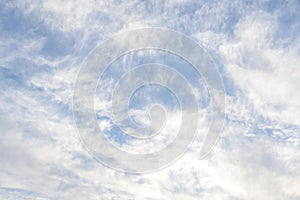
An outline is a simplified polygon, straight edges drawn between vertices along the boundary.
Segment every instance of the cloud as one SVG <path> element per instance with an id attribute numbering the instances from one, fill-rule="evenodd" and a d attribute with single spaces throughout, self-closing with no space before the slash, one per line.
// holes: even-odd
<path id="1" fill-rule="evenodd" d="M 1 5 L 0 51 L 1 55 L 0 68 L 0 87 L 2 92 L 0 96 L 0 199 L 100 199 L 257 199 L 299 199 L 299 135 L 300 125 L 299 118 L 300 98 L 298 90 L 300 73 L 299 40 L 299 3 L 291 0 L 284 5 L 273 1 L 246 2 L 242 1 L 212 1 L 208 2 L 176 1 L 133 1 L 129 2 L 115 1 L 108 2 L 96 1 L 12 1 Z M 200 142 L 196 142 L 184 156 L 172 165 L 155 173 L 140 175 L 135 175 L 114 171 L 98 163 L 86 152 L 81 143 L 72 116 L 72 97 L 75 80 L 81 63 L 85 57 L 99 42 L 117 32 L 144 26 L 152 26 L 168 28 L 182 32 L 202 43 L 217 65 L 226 83 L 226 124 L 222 138 L 211 153 L 203 160 L 198 159 Z M 110 105 L 105 101 L 96 102 L 96 108 L 104 110 Z M 175 115 L 170 120 L 170 129 L 177 127 L 177 119 Z M 99 125 L 104 129 L 111 125 L 106 121 Z M 107 88 L 112 86 L 107 81 Z"/>

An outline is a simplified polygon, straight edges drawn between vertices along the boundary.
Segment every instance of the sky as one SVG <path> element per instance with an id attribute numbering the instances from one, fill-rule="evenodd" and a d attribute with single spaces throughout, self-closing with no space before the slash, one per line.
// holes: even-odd
<path id="1" fill-rule="evenodd" d="M 300 2 L 296 0 L 279 1 L 275 0 L 245 1 L 232 0 L 192 1 L 187 0 L 163 1 L 124 1 L 68 0 L 64 1 L 52 0 L 0 0 L 0 196 L 1 200 L 16 199 L 20 200 L 111 199 L 217 199 L 228 200 L 251 199 L 293 200 L 300 199 L 299 185 L 300 181 L 300 91 Z M 224 85 L 225 105 L 225 121 L 218 141 L 211 152 L 202 159 L 199 155 L 203 137 L 197 138 L 187 151 L 173 162 L 149 173 L 136 174 L 125 170 L 116 170 L 102 163 L 91 154 L 74 119 L 74 96 L 79 73 L 94 49 L 117 34 L 153 27 L 174 31 L 198 43 L 211 59 L 219 73 Z M 135 73 L 136 66 L 154 62 L 173 67 L 190 82 L 201 113 L 199 133 L 205 132 L 209 127 L 213 110 L 210 105 L 213 92 L 208 89 L 203 74 L 194 73 L 192 66 L 182 58 L 165 51 L 145 49 L 128 53 L 115 60 L 102 75 L 95 74 L 98 78 L 94 101 L 94 116 L 101 134 L 105 136 L 113 146 L 122 151 L 132 153 L 154 153 L 169 146 L 175 140 L 178 127 L 190 127 L 180 122 L 194 119 L 190 108 L 179 113 L 182 104 L 168 88 L 153 84 L 137 88 L 128 102 L 128 112 L 135 127 L 116 126 L 112 116 L 111 94 L 121 80 L 132 80 L 130 76 L 122 76 L 129 71 Z M 161 104 L 165 110 L 151 113 L 159 118 L 165 117 L 165 126 L 160 135 L 149 142 L 134 139 L 123 132 L 151 124 L 150 111 L 152 105 Z M 130 86 L 131 82 L 123 85 L 123 89 Z M 106 163 L 114 163 L 107 158 Z M 180 118 L 181 115 L 192 118 Z"/>

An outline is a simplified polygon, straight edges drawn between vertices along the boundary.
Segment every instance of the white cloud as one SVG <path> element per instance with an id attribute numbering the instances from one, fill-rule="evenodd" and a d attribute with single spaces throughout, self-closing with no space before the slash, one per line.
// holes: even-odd
<path id="1" fill-rule="evenodd" d="M 300 195 L 298 188 L 299 179 L 299 125 L 300 95 L 298 91 L 300 77 L 299 36 L 299 22 L 287 22 L 296 33 L 287 33 L 287 37 L 292 37 L 292 42 L 287 38 L 278 38 L 282 23 L 279 19 L 284 12 L 293 14 L 300 5 L 295 1 L 290 1 L 286 6 L 274 4 L 275 12 L 266 11 L 268 1 L 247 5 L 241 1 L 205 2 L 194 4 L 189 1 L 158 1 L 153 4 L 148 2 L 132 1 L 128 3 L 96 1 L 36 1 L 18 1 L 7 4 L 6 10 L 16 6 L 24 15 L 39 18 L 50 31 L 56 31 L 76 39 L 74 43 L 75 50 L 67 55 L 51 59 L 41 52 L 48 35 L 40 36 L 36 39 L 28 38 L 28 34 L 19 38 L 2 39 L 0 43 L 1 61 L 0 73 L 4 76 L 0 81 L 0 86 L 3 92 L 0 97 L 0 128 L 0 199 L 16 198 L 33 199 L 39 198 L 68 199 L 119 199 L 251 199 L 299 199 Z M 203 42 L 210 53 L 218 56 L 224 67 L 223 76 L 233 82 L 234 95 L 227 97 L 227 109 L 228 117 L 224 134 L 214 151 L 204 160 L 196 159 L 199 153 L 197 144 L 186 155 L 171 166 L 156 173 L 143 175 L 133 175 L 114 171 L 103 166 L 92 159 L 81 145 L 72 119 L 71 106 L 71 98 L 74 84 L 80 63 L 89 50 L 98 42 L 113 33 L 131 28 L 151 25 L 167 27 L 184 32 Z M 18 57 L 30 62 L 28 69 L 23 62 L 14 63 Z M 106 108 L 110 103 L 101 101 L 95 108 Z M 24 82 L 13 84 L 12 74 Z M 177 121 L 175 116 L 170 122 L 174 124 L 176 128 Z M 107 122 L 102 122 L 101 127 L 108 127 Z M 11 188 L 21 189 L 12 193 Z M 47 65 L 42 69 L 34 66 Z M 286 10 L 280 12 L 281 7 Z"/>

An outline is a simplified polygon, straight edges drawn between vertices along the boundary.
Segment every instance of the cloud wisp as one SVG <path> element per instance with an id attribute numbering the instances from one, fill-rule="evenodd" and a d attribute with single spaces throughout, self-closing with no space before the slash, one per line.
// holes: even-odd
<path id="1" fill-rule="evenodd" d="M 300 124 L 299 120 L 300 100 L 298 89 L 300 77 L 300 61 L 299 50 L 300 30 L 299 13 L 300 5 L 298 1 L 292 0 L 285 3 L 274 1 L 181 1 L 102 1 L 45 1 L 17 0 L 0 2 L 0 105 L 0 199 L 293 199 L 299 199 L 300 195 L 297 185 L 300 181 L 299 140 Z M 155 173 L 139 175 L 114 171 L 96 162 L 81 144 L 73 119 L 72 108 L 73 93 L 80 66 L 92 49 L 115 34 L 146 27 L 160 27 L 180 32 L 202 44 L 212 58 L 223 80 L 226 94 L 226 120 L 221 139 L 206 159 L 198 159 L 202 140 L 196 141 L 184 155 L 172 165 Z M 112 137 L 116 127 L 105 116 L 110 116 L 108 109 L 110 105 L 106 96 L 96 96 L 94 103 L 99 130 L 108 130 L 107 135 Z M 204 127 L 200 127 L 200 131 L 206 132 L 209 113 L 204 109 L 209 100 L 209 94 L 200 82 L 192 86 L 202 106 Z M 133 151 L 152 151 L 151 143 L 143 144 L 128 140 L 120 147 L 125 149 L 134 146 Z M 138 64 L 148 60 L 138 60 L 143 57 L 142 53 L 132 53 L 119 62 L 127 71 L 126 64 Z M 142 106 L 130 109 L 135 122 L 147 124 L 149 119 L 139 108 L 147 108 Z M 179 124 L 175 100 L 173 110 L 169 109 L 168 133 Z M 173 57 L 158 56 L 153 53 L 143 52 L 159 61 L 164 60 L 175 68 L 183 62 Z M 108 75 L 97 91 L 113 88 L 114 80 Z M 147 96 L 143 92 L 132 101 L 141 103 Z M 161 142 L 161 149 L 170 138 L 166 137 L 152 143 Z M 191 72 L 186 73 L 195 83 L 199 79 Z M 109 73 L 116 75 L 121 72 L 112 67 Z M 119 145 L 126 139 L 117 137 L 114 141 Z"/>

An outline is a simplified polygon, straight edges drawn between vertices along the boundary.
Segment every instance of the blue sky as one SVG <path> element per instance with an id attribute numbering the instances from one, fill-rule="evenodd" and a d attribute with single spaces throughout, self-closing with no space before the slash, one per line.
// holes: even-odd
<path id="1" fill-rule="evenodd" d="M 300 129 L 300 89 L 300 4 L 298 0 L 282 1 L 271 0 L 255 1 L 190 1 L 186 0 L 170 1 L 105 1 L 83 0 L 66 1 L 50 0 L 46 1 L 40 0 L 0 1 L 0 161 L 0 199 L 226 199 L 299 199 L 300 165 L 299 137 Z M 116 171 L 99 164 L 90 156 L 82 145 L 73 119 L 72 102 L 74 88 L 81 63 L 98 44 L 117 33 L 146 27 L 160 27 L 180 32 L 200 43 L 212 58 L 224 80 L 226 95 L 226 120 L 221 138 L 211 153 L 204 159 L 198 159 L 200 141 L 196 141 L 189 151 L 172 165 L 154 173 L 139 175 Z M 100 128 L 111 137 L 112 143 L 130 151 L 151 151 L 154 144 L 158 150 L 168 142 L 172 134 L 154 141 L 150 144 L 138 143 L 120 137 L 121 133 L 109 121 L 109 103 L 105 92 L 99 87 L 95 104 Z M 132 103 L 132 112 L 138 122 L 147 124 L 149 120 L 141 110 L 149 104 L 159 101 L 163 102 L 171 113 L 169 127 L 166 132 L 176 129 L 179 122 L 176 116 L 176 102 L 167 90 L 158 90 L 144 88 L 145 92 L 137 93 Z M 117 60 L 104 77 L 102 86 L 111 89 L 117 74 L 124 71 L 118 71 L 119 66 L 129 67 L 155 60 L 168 65 L 188 67 L 184 61 L 162 52 L 150 53 L 133 53 Z M 191 71 L 182 70 L 199 91 L 199 101 L 205 114 L 209 101 L 209 96 L 201 80 Z M 206 130 L 206 122 L 200 130 Z M 171 105 L 169 98 L 174 100 Z"/>

